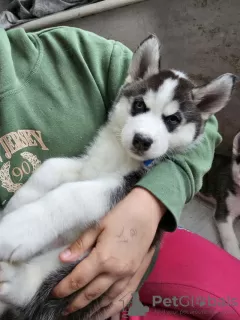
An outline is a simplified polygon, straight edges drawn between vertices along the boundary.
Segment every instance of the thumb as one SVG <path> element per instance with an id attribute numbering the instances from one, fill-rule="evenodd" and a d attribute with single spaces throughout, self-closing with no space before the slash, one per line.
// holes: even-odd
<path id="1" fill-rule="evenodd" d="M 62 262 L 72 262 L 78 260 L 81 256 L 95 244 L 98 237 L 101 232 L 102 231 L 98 228 L 91 228 L 86 231 L 72 244 L 61 253 L 59 257 Z"/>

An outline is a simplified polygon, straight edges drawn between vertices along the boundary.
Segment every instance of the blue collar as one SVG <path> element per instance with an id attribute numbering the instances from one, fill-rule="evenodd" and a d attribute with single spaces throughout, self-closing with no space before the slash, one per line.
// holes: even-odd
<path id="1" fill-rule="evenodd" d="M 153 162 L 155 160 L 152 159 L 148 159 L 150 160 L 147 160 L 143 162 L 145 167 L 149 167 Z"/>

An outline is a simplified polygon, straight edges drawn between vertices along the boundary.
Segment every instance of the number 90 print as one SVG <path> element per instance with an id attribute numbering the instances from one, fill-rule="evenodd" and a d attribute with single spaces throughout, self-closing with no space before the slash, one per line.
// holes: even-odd
<path id="1" fill-rule="evenodd" d="M 20 154 L 22 155 L 21 156 L 24 160 L 20 166 L 18 167 L 14 167 L 11 171 L 11 175 L 10 174 L 10 161 L 9 161 L 2 166 L 0 170 L 0 178 L 1 186 L 6 189 L 9 193 L 10 192 L 14 193 L 15 192 L 21 187 L 22 183 L 20 183 L 25 175 L 27 175 L 31 174 L 40 166 L 41 162 L 37 157 L 37 156 L 29 152 L 24 152 Z M 12 177 L 18 178 L 18 180 L 16 183 L 12 180 L 11 176 L 12 175 Z"/>

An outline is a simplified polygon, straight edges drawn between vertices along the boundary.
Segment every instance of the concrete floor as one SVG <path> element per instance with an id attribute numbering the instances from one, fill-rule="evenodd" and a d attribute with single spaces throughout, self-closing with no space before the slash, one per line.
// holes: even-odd
<path id="1" fill-rule="evenodd" d="M 10 2 L 10 0 L 0 0 L 0 12 L 6 9 L 7 9 L 8 6 Z"/>
<path id="2" fill-rule="evenodd" d="M 206 80 L 225 72 L 240 73 L 240 57 L 239 53 L 240 43 L 239 29 L 240 23 L 240 0 L 149 0 L 144 2 L 81 19 L 73 20 L 62 25 L 77 27 L 91 31 L 105 37 L 121 41 L 133 50 L 149 33 L 156 33 L 163 44 L 163 67 L 179 68 L 193 75 L 196 80 Z M 194 200 L 186 206 L 181 219 L 181 225 L 203 236 L 213 242 L 219 245 L 219 239 L 213 221 L 213 215 L 214 209 L 198 199 Z M 235 119 L 240 119 L 240 111 L 235 111 L 235 107 L 240 104 L 240 97 L 239 92 L 235 96 L 230 107 L 227 111 L 223 111 L 219 117 L 220 129 L 225 141 L 217 151 L 225 153 L 231 151 L 231 137 L 240 129 L 240 125 Z M 237 224 L 237 230 L 240 230 L 240 224 Z M 230 114 L 235 115 L 230 118 Z"/>
<path id="3" fill-rule="evenodd" d="M 213 219 L 214 213 L 214 207 L 204 202 L 197 197 L 195 197 L 191 202 L 186 205 L 180 219 L 180 225 L 202 236 L 212 242 L 220 246 L 221 244 L 219 236 Z M 235 225 L 235 231 L 238 238 L 240 241 L 240 221 L 238 220 Z"/>

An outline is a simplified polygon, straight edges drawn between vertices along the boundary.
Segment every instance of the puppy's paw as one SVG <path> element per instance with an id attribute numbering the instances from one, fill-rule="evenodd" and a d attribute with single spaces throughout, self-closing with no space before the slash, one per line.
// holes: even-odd
<path id="1" fill-rule="evenodd" d="M 37 253 L 41 250 L 44 245 L 44 232 L 39 225 L 38 219 L 34 219 L 34 211 L 32 214 L 28 214 L 25 210 L 20 209 L 8 215 L 3 218 L 0 224 L 0 260 L 7 261 L 24 261 Z"/>
<path id="2" fill-rule="evenodd" d="M 29 277 L 28 268 L 29 268 L 28 264 L 23 263 L 21 264 L 13 264 L 5 262 L 0 262 L 0 300 L 4 309 L 4 302 L 8 305 L 12 305 L 22 307 L 27 303 L 28 303 L 33 293 L 31 291 L 31 282 Z M 1 308 L 1 303 L 0 306 Z"/>
<path id="3" fill-rule="evenodd" d="M 14 303 L 14 298 L 13 292 L 18 292 L 20 288 L 17 288 L 15 281 L 17 272 L 16 267 L 6 262 L 0 262 L 0 300 L 5 302 L 6 303 Z"/>
<path id="4" fill-rule="evenodd" d="M 32 238 L 31 236 L 27 236 L 20 233 L 22 232 L 16 232 L 14 233 L 9 233 L 11 234 L 7 236 L 9 237 L 4 237 L 4 234 L 0 236 L 0 259 L 5 261 L 14 262 L 24 261 L 30 258 L 40 251 L 41 246 L 40 243 L 35 241 L 31 242 Z"/>

